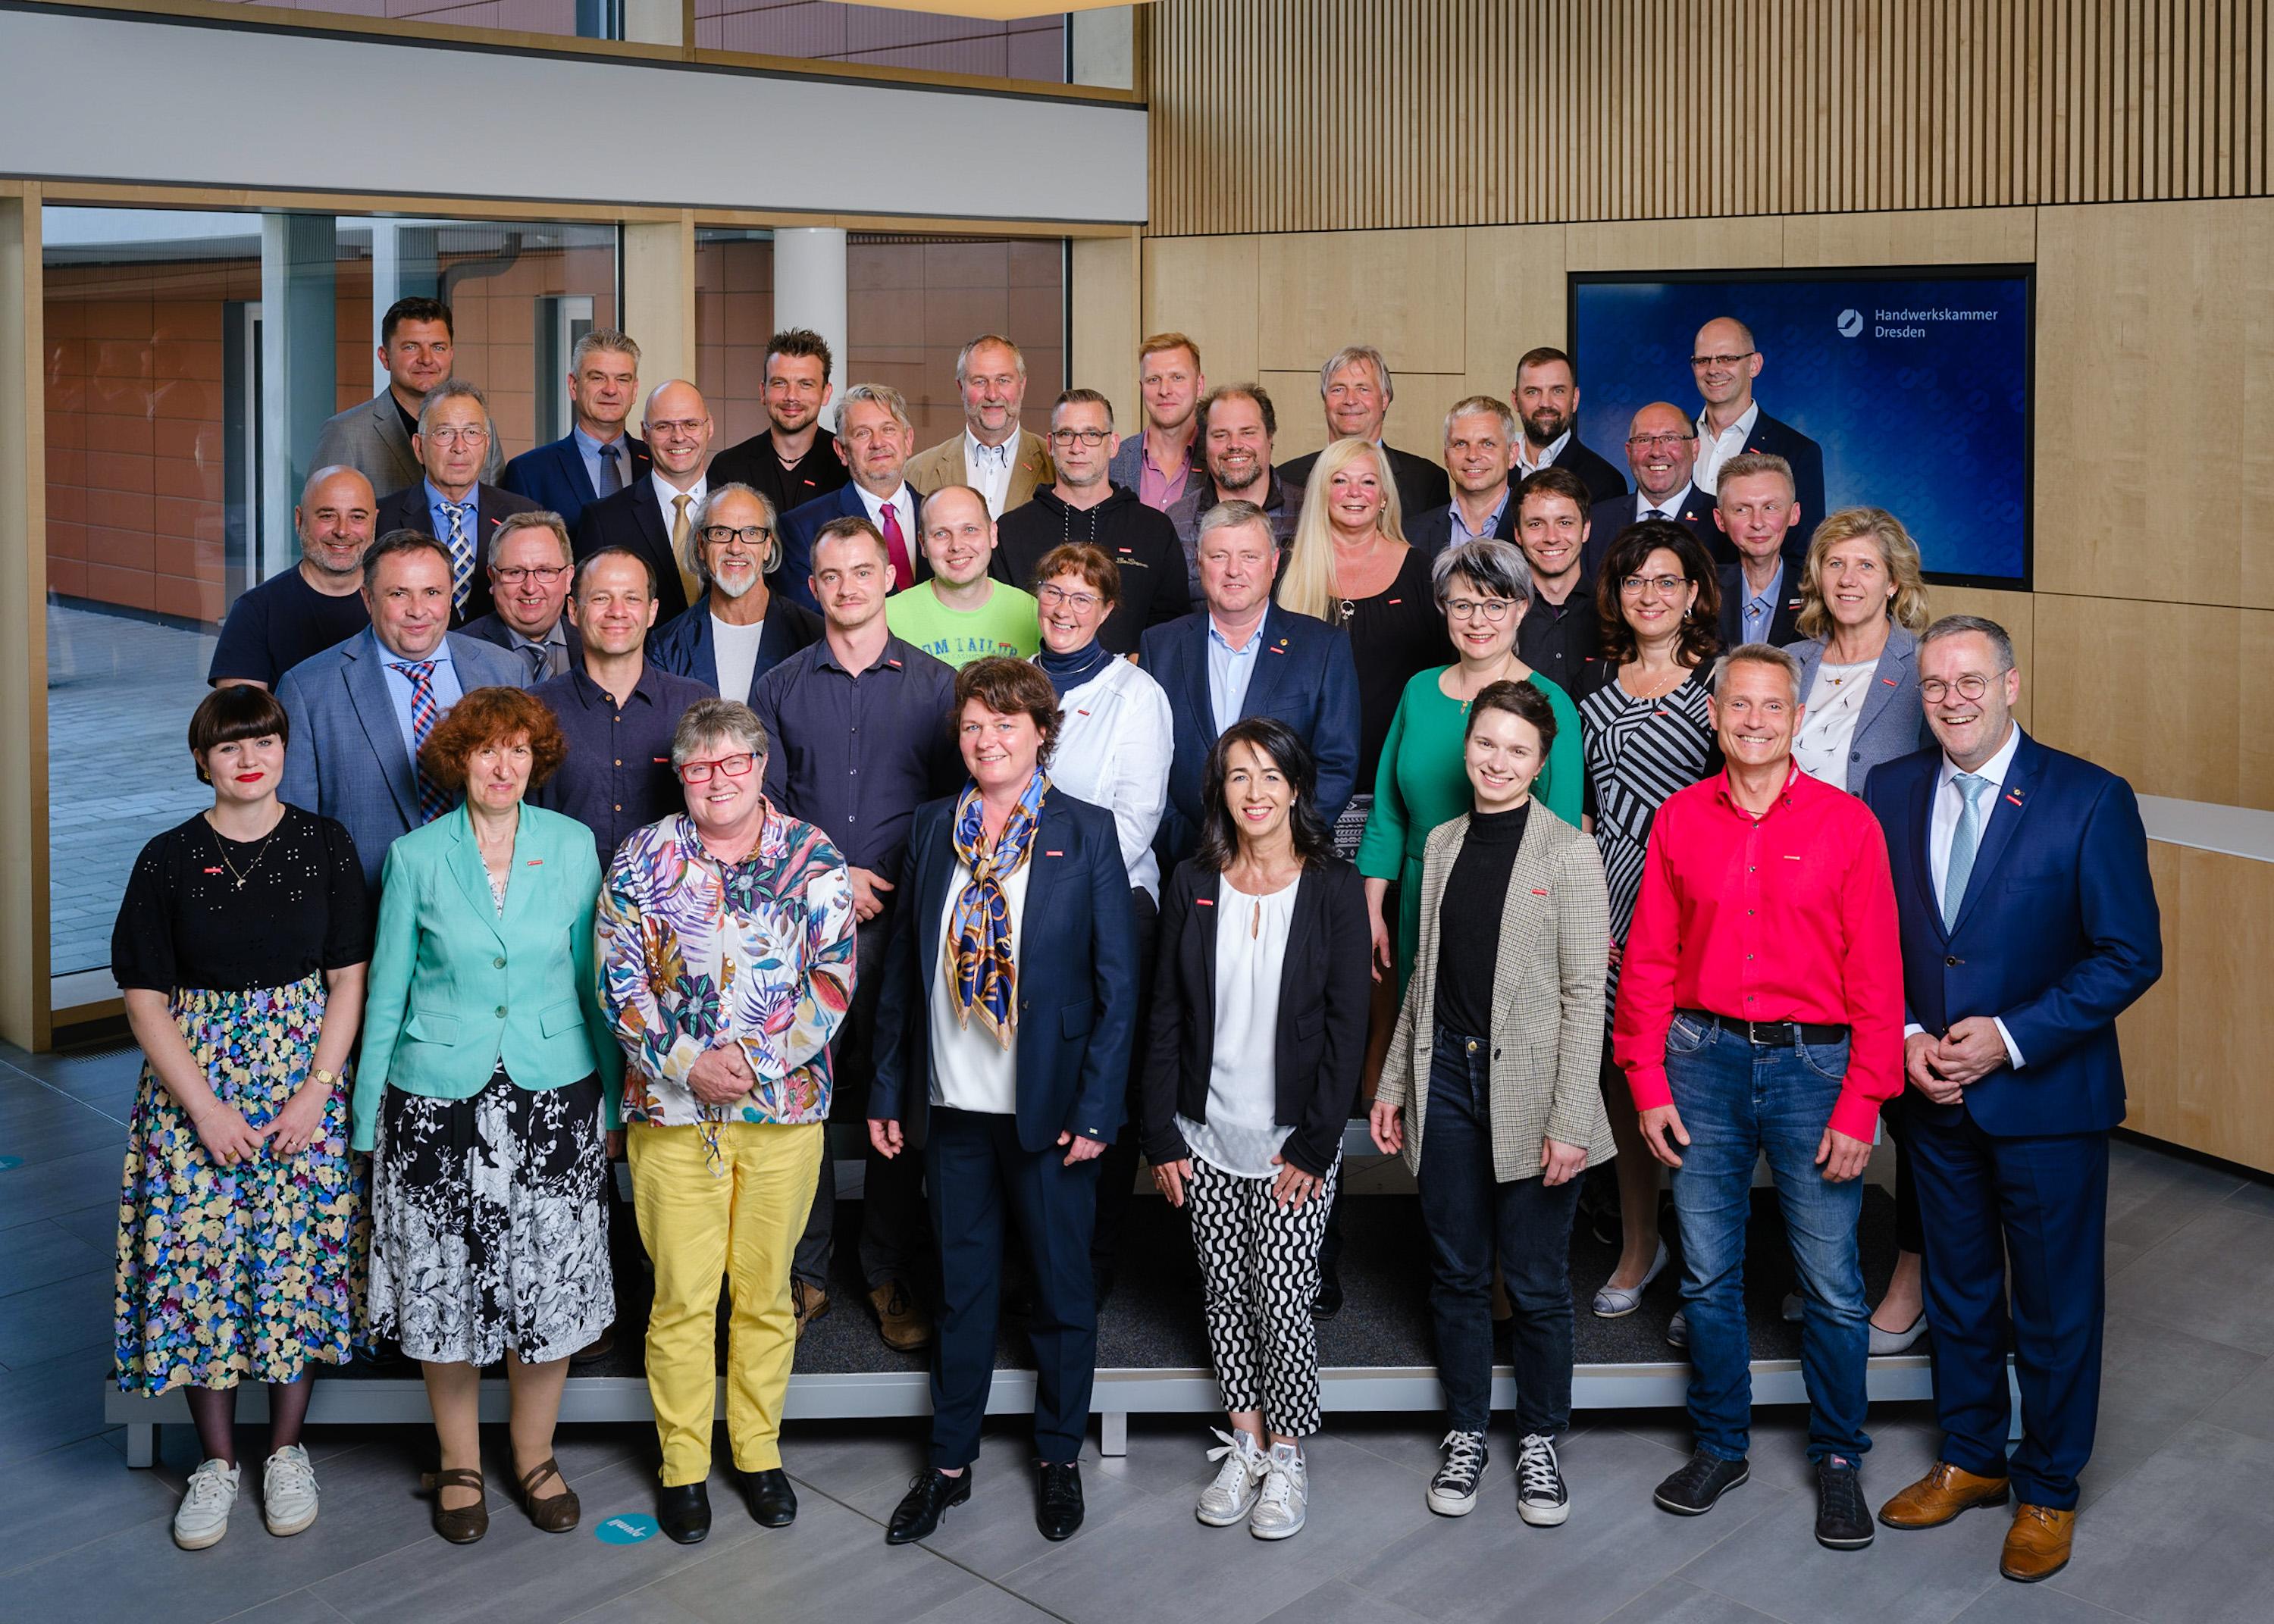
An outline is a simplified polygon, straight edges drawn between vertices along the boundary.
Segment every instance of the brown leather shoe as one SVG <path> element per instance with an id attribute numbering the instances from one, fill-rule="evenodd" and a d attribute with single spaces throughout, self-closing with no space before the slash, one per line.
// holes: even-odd
<path id="1" fill-rule="evenodd" d="M 2037 1583 L 2062 1570 L 2070 1561 L 2076 1512 L 2023 1503 L 2016 1505 L 2014 1519 L 2003 1545 L 1999 1570 L 2006 1578 L 2022 1583 Z"/>
<path id="2" fill-rule="evenodd" d="M 921 1350 L 930 1346 L 933 1337 L 933 1327 L 929 1316 L 900 1282 L 894 1280 L 870 1290 L 870 1300 L 877 1315 L 883 1341 L 893 1350 L 904 1352 Z"/>
<path id="3" fill-rule="evenodd" d="M 559 1470 L 556 1460 L 551 1455 L 522 1477 L 517 1488 L 531 1522 L 543 1532 L 569 1531 L 577 1526 L 581 1510 L 579 1500 Z M 540 1499 L 533 1491 L 549 1478 L 559 1485 L 558 1492 Z"/>
<path id="4" fill-rule="evenodd" d="M 1885 1502 L 1878 1519 L 1890 1528 L 1903 1530 L 1928 1529 L 1948 1523 L 1966 1510 L 1978 1506 L 2005 1505 L 2010 1492 L 2009 1478 L 1978 1476 L 1938 1460 L 1926 1476 Z"/>
<path id="5" fill-rule="evenodd" d="M 830 1311 L 831 1302 L 826 1292 L 802 1280 L 792 1278 L 791 1288 L 796 1334 L 800 1337 L 809 1324 L 825 1315 Z"/>
<path id="6" fill-rule="evenodd" d="M 480 1471 L 468 1469 L 446 1469 L 421 1475 L 421 1487 L 435 1497 L 432 1522 L 434 1530 L 448 1542 L 463 1545 L 477 1542 L 486 1535 L 489 1523 L 483 1477 Z M 441 1491 L 446 1488 L 471 1489 L 478 1497 L 470 1506 L 446 1509 L 441 1503 Z"/>

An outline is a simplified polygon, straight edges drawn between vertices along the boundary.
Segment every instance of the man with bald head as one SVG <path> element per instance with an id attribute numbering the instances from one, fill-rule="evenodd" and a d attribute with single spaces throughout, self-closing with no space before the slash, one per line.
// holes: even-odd
<path id="1" fill-rule="evenodd" d="M 708 493 L 707 474 L 714 429 L 707 406 L 696 386 L 676 378 L 659 385 L 647 399 L 643 432 L 652 463 L 647 472 L 621 491 L 585 508 L 576 534 L 575 553 L 579 561 L 608 546 L 624 547 L 644 559 L 655 572 L 658 624 L 667 624 L 700 595 L 692 538 L 695 517 Z"/>
<path id="2" fill-rule="evenodd" d="M 1736 553 L 1712 523 L 1712 497 L 1697 490 L 1691 479 L 1698 443 L 1695 430 L 1679 407 L 1660 401 L 1639 408 L 1630 421 L 1625 448 L 1637 488 L 1633 492 L 1594 503 L 1590 515 L 1590 536 L 1583 568 L 1593 575 L 1620 532 L 1645 518 L 1665 518 L 1690 529 L 1718 561 L 1735 561 Z"/>
<path id="3" fill-rule="evenodd" d="M 337 464 L 319 468 L 309 477 L 293 517 L 303 555 L 297 566 L 243 592 L 228 611 L 209 668 L 208 683 L 215 687 L 245 684 L 272 689 L 284 672 L 308 658 L 355 635 L 369 626 L 369 615 L 362 594 L 364 555 L 374 538 L 375 497 L 367 477 L 351 467 Z"/>
<path id="4" fill-rule="evenodd" d="M 1801 518 L 1788 538 L 1787 557 L 1802 560 L 1815 525 L 1826 510 L 1822 447 L 1798 429 L 1764 412 L 1754 396 L 1753 381 L 1764 370 L 1764 359 L 1751 329 L 1734 317 L 1719 317 L 1705 324 L 1695 336 L 1690 366 L 1704 403 L 1693 424 L 1698 435 L 1695 483 L 1708 496 L 1716 491 L 1721 464 L 1742 454 L 1782 456 L 1792 470 Z"/>

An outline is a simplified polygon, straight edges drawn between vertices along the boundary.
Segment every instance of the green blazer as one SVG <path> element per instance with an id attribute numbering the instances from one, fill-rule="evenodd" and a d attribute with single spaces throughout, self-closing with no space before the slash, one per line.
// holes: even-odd
<path id="1" fill-rule="evenodd" d="M 501 1061 L 516 1086 L 538 1092 L 569 1086 L 599 1071 L 604 1086 L 606 1126 L 619 1127 L 622 1058 L 599 998 L 593 920 L 601 876 L 590 831 L 572 817 L 523 804 L 503 914 L 497 914 L 468 812 L 463 807 L 395 840 L 386 857 L 351 1112 L 353 1148 L 373 1149 L 381 1098 L 388 1086 L 431 1098 L 465 1099 L 478 1094 Z"/>

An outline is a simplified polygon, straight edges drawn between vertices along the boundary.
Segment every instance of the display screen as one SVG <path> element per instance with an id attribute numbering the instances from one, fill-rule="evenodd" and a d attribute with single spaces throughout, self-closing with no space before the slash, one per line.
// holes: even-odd
<path id="1" fill-rule="evenodd" d="M 1572 273 L 1569 333 L 1581 386 L 1580 438 L 1618 463 L 1633 411 L 1653 401 L 1671 402 L 1693 417 L 1703 407 L 1689 361 L 1698 328 L 1716 317 L 1734 317 L 1750 327 L 1763 364 L 1752 388 L 1762 410 L 1815 440 L 1823 449 L 1827 508 L 1871 504 L 1894 512 L 1918 543 L 1930 577 L 1955 583 L 2026 589 L 2030 575 L 2032 280 L 2028 266 L 1691 273 Z"/>

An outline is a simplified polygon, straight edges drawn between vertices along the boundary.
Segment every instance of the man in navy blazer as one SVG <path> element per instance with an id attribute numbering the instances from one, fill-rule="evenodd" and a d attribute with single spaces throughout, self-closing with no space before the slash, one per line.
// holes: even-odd
<path id="1" fill-rule="evenodd" d="M 1986 619 L 1950 615 L 1931 625 L 1919 641 L 1920 690 L 1939 748 L 1881 764 L 1867 778 L 1863 796 L 1886 829 L 1900 914 L 1906 992 L 1909 1152 L 1924 1225 L 1925 1314 L 1931 1328 L 1937 1414 L 1946 1435 L 1934 1470 L 1883 1507 L 1880 1520 L 1898 1528 L 1936 1527 L 1971 1506 L 2019 1501 L 2000 1561 L 2007 1578 L 2043 1580 L 2068 1561 L 2081 1471 L 2095 1440 L 2102 1348 L 2109 1133 L 2127 1110 L 2115 1020 L 2160 976 L 2163 949 L 2142 824 L 2131 787 L 2101 768 L 2032 741 L 2009 716 L 2022 683 L 2007 633 Z M 2011 1410 L 2004 1363 L 2010 1348 L 2020 1390 L 2023 1440 L 2007 1461 Z"/>
<path id="2" fill-rule="evenodd" d="M 506 518 L 518 513 L 537 511 L 535 504 L 479 478 L 482 461 L 495 435 L 485 396 L 475 386 L 454 378 L 431 389 L 420 410 L 411 443 L 425 471 L 417 482 L 381 498 L 374 512 L 375 536 L 406 529 L 434 537 L 450 554 L 454 523 L 465 547 L 463 557 L 454 557 L 453 625 L 460 628 L 491 613 L 495 605 L 486 564 L 493 535 Z"/>
<path id="3" fill-rule="evenodd" d="M 700 391 L 682 380 L 673 380 L 657 387 L 648 398 L 644 417 L 651 462 L 646 472 L 619 492 L 590 505 L 576 529 L 574 550 L 578 561 L 610 546 L 621 547 L 643 556 L 655 575 L 659 624 L 666 624 L 685 610 L 692 596 L 691 541 L 696 516 L 707 499 L 710 450 L 715 426 Z"/>
<path id="4" fill-rule="evenodd" d="M 1457 543 L 1482 538 L 1516 540 L 1518 480 L 1510 472 L 1519 431 L 1514 413 L 1502 401 L 1480 395 L 1461 400 L 1449 410 L 1444 424 L 1443 460 L 1452 485 L 1452 498 L 1446 505 L 1405 516 L 1408 542 L 1431 559 Z"/>
<path id="5" fill-rule="evenodd" d="M 922 553 L 917 497 L 905 477 L 915 435 L 903 397 L 886 385 L 856 385 L 848 389 L 840 406 L 835 449 L 851 476 L 848 484 L 794 508 L 781 518 L 782 558 L 770 582 L 778 594 L 818 613 L 810 581 L 813 540 L 836 518 L 862 518 L 885 537 L 893 575 L 890 590 L 903 590 L 930 575 Z"/>
<path id="6" fill-rule="evenodd" d="M 1578 440 L 1577 427 L 1580 393 L 1571 357 L 1558 348 L 1541 346 L 1526 352 L 1518 361 L 1510 402 L 1523 428 L 1517 445 L 1513 482 L 1520 486 L 1533 475 L 1549 467 L 1564 468 L 1577 476 L 1589 490 L 1592 502 L 1608 501 L 1627 493 L 1627 484 L 1615 466 Z"/>
<path id="7" fill-rule="evenodd" d="M 1230 501 L 1212 509 L 1201 522 L 1197 544 L 1204 611 L 1146 631 L 1141 642 L 1140 664 L 1161 685 L 1171 705 L 1174 748 L 1168 799 L 1156 841 L 1164 874 L 1191 852 L 1201 824 L 1201 789 L 1205 763 L 1219 733 L 1235 720 L 1267 714 L 1285 722 L 1310 742 L 1318 763 L 1318 809 L 1331 825 L 1356 791 L 1359 723 L 1359 681 L 1348 637 L 1321 620 L 1283 609 L 1269 600 L 1280 553 L 1268 515 L 1250 502 Z"/>
<path id="8" fill-rule="evenodd" d="M 342 822 L 352 837 L 370 893 L 376 898 L 387 851 L 395 838 L 429 820 L 421 791 L 410 742 L 416 730 L 418 683 L 424 680 L 439 719 L 464 692 L 486 686 L 523 687 L 527 674 L 519 658 L 490 643 L 448 631 L 450 560 L 443 545 L 421 534 L 382 538 L 366 556 L 364 590 L 373 619 L 369 630 L 297 665 L 281 678 L 275 693 L 291 724 L 279 795 L 289 803 Z"/>
<path id="9" fill-rule="evenodd" d="M 627 417 L 638 395 L 639 346 L 626 335 L 613 329 L 591 329 L 578 339 L 573 350 L 567 383 L 573 424 L 570 434 L 517 455 L 506 464 L 497 483 L 559 515 L 573 534 L 584 508 L 629 485 L 650 468 L 650 455 L 644 442 L 626 432 Z"/>
<path id="10" fill-rule="evenodd" d="M 734 482 L 711 490 L 696 531 L 693 558 L 703 590 L 698 600 L 651 637 L 648 653 L 660 670 L 703 682 L 715 693 L 720 693 L 719 627 L 727 628 L 731 656 L 735 628 L 757 628 L 756 648 L 748 654 L 749 678 L 738 692 L 721 695 L 751 703 L 760 680 L 783 659 L 820 640 L 825 629 L 820 616 L 770 590 L 762 566 L 774 548 L 751 546 L 741 532 L 752 528 L 776 529 L 776 518 L 769 500 L 750 487 Z M 713 529 L 737 532 L 717 543 L 705 540 L 704 531 Z"/>
<path id="11" fill-rule="evenodd" d="M 1802 518 L 1788 543 L 1789 557 L 1802 559 L 1815 526 L 1826 514 L 1822 447 L 1798 429 L 1764 412 L 1754 396 L 1752 384 L 1765 365 L 1751 328 L 1735 319 L 1724 317 L 1707 322 L 1696 335 L 1690 365 L 1704 403 L 1694 422 L 1698 438 L 1697 482 L 1709 494 L 1718 491 L 1719 469 L 1731 457 L 1747 453 L 1782 456 L 1792 469 Z"/>
<path id="12" fill-rule="evenodd" d="M 1583 555 L 1584 572 L 1593 577 L 1618 535 L 1630 525 L 1656 515 L 1681 524 L 1698 538 L 1716 564 L 1736 562 L 1736 553 L 1713 523 L 1712 494 L 1698 489 L 1693 480 L 1698 446 L 1697 433 L 1677 406 L 1656 401 L 1638 409 L 1631 418 L 1625 448 L 1637 488 L 1633 492 L 1595 501 L 1589 513 L 1590 538 Z"/>

